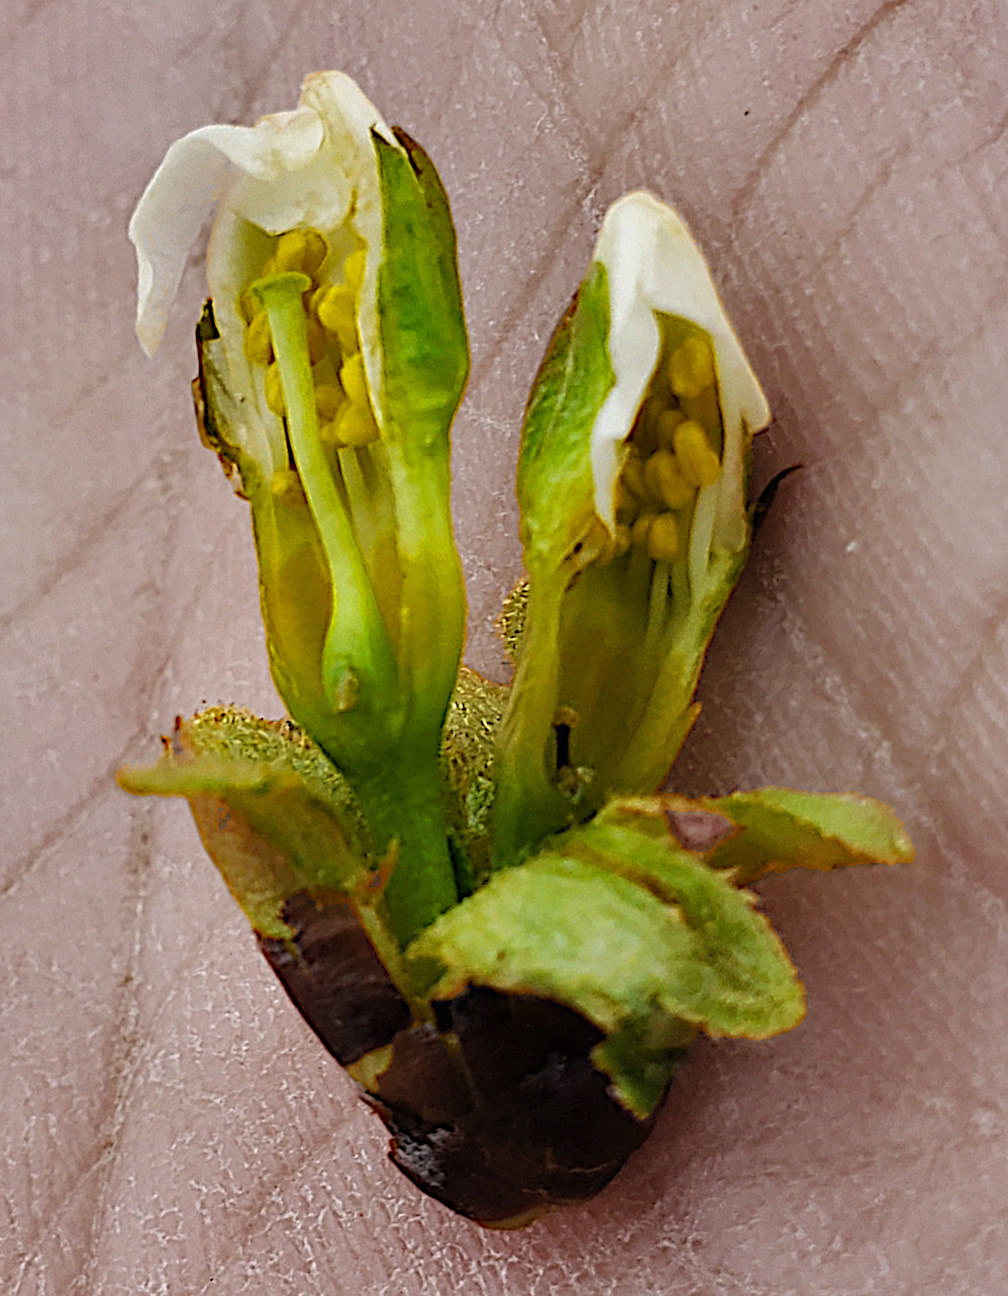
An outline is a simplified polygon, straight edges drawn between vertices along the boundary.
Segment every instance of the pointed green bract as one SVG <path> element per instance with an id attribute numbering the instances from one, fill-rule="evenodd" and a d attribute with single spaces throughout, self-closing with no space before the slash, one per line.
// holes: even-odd
<path id="1" fill-rule="evenodd" d="M 768 873 L 799 867 L 824 870 L 863 863 L 910 863 L 916 855 L 903 824 L 886 804 L 857 794 L 823 795 L 774 786 L 722 797 L 691 799 L 672 795 L 663 799 L 670 811 L 697 811 L 721 815 L 737 829 L 705 855 L 712 867 L 734 870 L 743 884 Z"/>
<path id="2" fill-rule="evenodd" d="M 536 378 L 525 413 L 516 487 L 521 514 L 521 534 L 529 582 L 514 682 L 501 733 L 492 856 L 497 867 L 513 862 L 528 846 L 573 819 L 573 807 L 557 786 L 553 723 L 559 698 L 561 612 L 566 589 L 595 557 L 603 537 L 594 514 L 590 443 L 593 424 L 615 381 L 606 346 L 608 323 L 608 294 L 605 268 L 596 263 L 585 277 L 572 304 L 556 330 Z"/>
<path id="3" fill-rule="evenodd" d="M 349 892 L 364 885 L 369 870 L 358 811 L 348 785 L 312 741 L 291 726 L 275 725 L 234 709 L 216 708 L 179 725 L 171 747 L 151 767 L 127 767 L 117 776 L 121 787 L 137 795 L 182 796 L 189 801 L 205 846 L 254 929 L 262 936 L 286 939 L 292 935 L 281 914 L 287 898 L 302 891 L 317 895 Z"/>

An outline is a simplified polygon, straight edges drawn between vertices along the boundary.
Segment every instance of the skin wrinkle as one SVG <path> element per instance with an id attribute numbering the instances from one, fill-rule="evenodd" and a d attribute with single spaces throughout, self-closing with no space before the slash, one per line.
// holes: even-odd
<path id="1" fill-rule="evenodd" d="M 147 894 L 146 885 L 150 870 L 149 831 L 150 813 L 138 815 L 139 824 L 136 828 L 137 857 L 132 870 L 137 883 L 133 920 L 133 936 L 119 1028 L 120 1060 L 118 1067 L 113 1066 L 110 1085 L 113 1095 L 108 1129 L 102 1141 L 104 1152 L 96 1167 L 98 1182 L 82 1275 L 81 1290 L 84 1296 L 99 1290 L 96 1274 L 99 1240 L 104 1230 L 107 1195 L 120 1151 L 119 1137 L 128 1113 L 128 1104 L 121 1099 L 135 1072 L 130 1060 L 138 1055 L 142 1042 L 139 1032 L 140 1014 L 138 969 L 141 950 L 141 930 Z"/>
<path id="2" fill-rule="evenodd" d="M 940 714 L 935 715 L 935 725 L 944 725 L 950 712 L 962 706 L 969 695 L 970 682 L 975 681 L 983 666 L 983 656 L 992 646 L 998 630 L 1008 615 L 1008 595 L 999 599 L 992 613 L 984 619 L 969 655 L 957 674 L 955 662 L 950 663 L 953 674 Z M 960 339 L 951 349 L 939 340 L 921 356 L 894 392 L 892 400 L 885 405 L 870 407 L 881 414 L 898 410 L 904 397 L 904 389 L 916 386 L 921 376 L 929 372 L 938 358 L 956 359 L 983 337 L 989 326 L 984 321 L 968 335 Z M 872 704 L 872 699 L 878 704 L 882 701 L 873 690 L 859 699 L 860 713 L 876 727 L 886 729 L 886 714 Z M 1008 275 L 996 285 L 990 302 L 984 313 L 992 311 L 1008 299 Z M 910 766 L 917 754 L 916 747 L 908 744 L 903 751 L 903 762 Z M 817 644 L 828 657 L 835 652 L 836 647 L 823 640 Z M 899 747 L 899 732 L 890 740 Z M 845 399 L 849 407 L 851 393 L 848 387 Z"/>
<path id="3" fill-rule="evenodd" d="M 135 973 L 140 950 L 139 927 L 145 895 L 144 887 L 150 863 L 147 825 L 151 817 L 151 807 L 145 806 L 132 833 L 133 849 L 128 853 L 130 878 L 136 888 L 134 900 L 134 932 L 125 974 L 121 980 L 122 1002 L 113 1036 L 119 1043 L 111 1048 L 105 1087 L 114 1095 L 107 1104 L 108 1114 L 95 1135 L 96 1152 L 68 1187 L 52 1202 L 32 1203 L 35 1228 L 34 1236 L 24 1244 L 24 1257 L 21 1268 L 22 1276 L 41 1254 L 40 1240 L 55 1233 L 53 1225 L 60 1214 L 81 1191 L 94 1174 L 101 1176 L 102 1166 L 116 1155 L 118 1122 L 116 1094 L 130 1069 L 128 1063 L 135 1046 L 138 983 Z M 103 1188 L 98 1188 L 93 1216 L 99 1212 Z M 112 796 L 111 788 L 106 795 L 106 800 Z"/>
<path id="4" fill-rule="evenodd" d="M 103 514 L 73 537 L 65 553 L 40 574 L 33 593 L 0 616 L 0 645 L 7 633 L 35 613 L 50 596 L 65 582 L 78 575 L 87 561 L 104 541 L 112 538 L 123 523 L 129 521 L 129 506 L 134 502 L 139 489 L 151 478 L 150 467 L 146 466 L 123 490 L 117 494 Z M 177 446 L 166 451 L 156 470 L 160 484 L 174 475 L 179 466 L 190 460 L 201 465 L 204 457 L 193 454 L 193 446 Z"/>
<path id="5" fill-rule="evenodd" d="M 101 788 L 112 789 L 115 773 L 123 765 L 148 750 L 152 735 L 147 721 L 138 725 L 100 773 L 94 777 L 84 794 L 76 799 L 38 843 L 11 865 L 0 887 L 0 907 L 41 866 L 51 857 L 55 847 L 87 817 Z M 174 633 L 163 638 L 162 652 L 155 660 L 145 701 L 146 705 L 139 709 L 149 716 L 156 692 L 162 685 L 180 636 L 184 633 L 186 621 L 202 594 L 201 584 L 197 580 L 189 599 L 180 613 Z M 153 626 L 159 623 L 158 608 L 151 611 L 148 623 Z M 203 565 L 204 572 L 212 566 L 214 558 L 212 553 Z M 158 642 L 158 636 L 151 636 L 149 642 Z"/>
<path id="6" fill-rule="evenodd" d="M 758 157 L 752 171 L 734 197 L 731 209 L 736 220 L 741 219 L 749 202 L 774 158 L 780 153 L 784 144 L 809 109 L 837 79 L 840 73 L 858 54 L 866 44 L 893 16 L 906 7 L 912 0 L 886 0 L 833 57 L 823 72 L 802 93 L 797 103 L 774 136 Z"/>
<path id="7" fill-rule="evenodd" d="M 110 1069 L 116 1079 L 116 1096 L 110 1118 L 110 1131 L 102 1140 L 96 1163 L 101 1179 L 101 1186 L 96 1194 L 88 1259 L 83 1272 L 94 1262 L 97 1243 L 103 1227 L 99 1217 L 114 1159 L 118 1154 L 118 1136 L 125 1122 L 129 1092 L 143 1056 L 143 1042 L 137 1035 L 139 981 L 135 974 L 140 948 L 144 894 L 141 889 L 150 862 L 147 850 L 148 828 L 155 807 L 145 804 L 132 806 L 134 817 L 132 831 L 138 838 L 133 874 L 138 886 L 132 953 L 126 976 L 127 1000 L 120 1020 L 132 1023 L 133 1043 L 121 1053 L 119 1062 L 114 1051 Z M 150 735 L 146 725 L 136 730 L 103 773 L 95 779 L 85 795 L 62 817 L 36 850 L 24 858 L 0 891 L 0 905 L 15 893 L 21 884 L 49 859 L 55 857 L 55 847 L 62 841 L 101 804 L 98 789 L 104 787 L 108 798 L 115 795 L 114 772 L 132 758 L 137 758 Z M 174 635 L 169 636 L 149 685 L 147 700 L 150 704 L 161 685 L 188 617 L 202 593 L 201 582 L 196 580 L 191 596 L 180 614 Z M 215 933 L 206 931 L 203 943 L 209 943 Z M 130 1032 L 120 1029 L 120 1038 L 126 1042 Z M 129 1065 L 130 1055 L 136 1055 L 136 1065 Z M 204 565 L 204 571 L 213 563 L 212 555 Z M 60 1201 L 69 1201 L 69 1192 Z M 37 1241 L 29 1248 L 37 1250 Z"/>
<path id="8" fill-rule="evenodd" d="M 844 222 L 823 249 L 823 261 L 827 263 L 835 259 L 856 228 L 860 217 L 873 201 L 892 181 L 897 174 L 900 166 L 913 153 L 913 142 L 909 137 L 878 162 L 879 166 L 864 188 Z"/>

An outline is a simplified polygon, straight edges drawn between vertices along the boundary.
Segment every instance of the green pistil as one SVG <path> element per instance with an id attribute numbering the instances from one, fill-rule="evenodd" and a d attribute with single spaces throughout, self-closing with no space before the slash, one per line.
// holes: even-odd
<path id="1" fill-rule="evenodd" d="M 323 650 L 322 675 L 327 696 L 335 711 L 342 713 L 356 706 L 391 716 L 396 706 L 396 664 L 350 521 L 319 433 L 302 295 L 311 285 L 311 279 L 299 272 L 288 272 L 267 276 L 250 286 L 267 311 L 287 413 L 287 432 L 296 467 L 324 549 L 335 592 L 333 615 Z"/>

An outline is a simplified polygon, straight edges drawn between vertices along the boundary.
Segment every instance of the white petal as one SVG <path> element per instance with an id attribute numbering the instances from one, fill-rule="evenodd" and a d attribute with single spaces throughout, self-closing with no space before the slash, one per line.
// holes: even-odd
<path id="1" fill-rule="evenodd" d="M 318 152 L 325 133 L 317 112 L 307 107 L 296 111 L 263 118 L 254 128 L 214 124 L 192 132 L 173 144 L 144 192 L 130 222 L 129 235 L 136 248 L 138 267 L 137 332 L 145 349 L 151 354 L 159 343 L 191 247 L 207 217 L 234 185 L 236 178 L 243 174 L 261 183 L 304 168 Z"/>
<path id="2" fill-rule="evenodd" d="M 610 303 L 610 329 L 608 345 L 616 381 L 592 428 L 592 461 L 598 515 L 613 527 L 615 486 L 623 457 L 622 444 L 637 412 L 658 358 L 661 341 L 655 311 L 693 321 L 710 334 L 714 345 L 725 432 L 723 471 L 719 484 L 718 521 L 721 542 L 734 549 L 742 542 L 742 420 L 751 432 L 766 426 L 770 418 L 769 406 L 730 323 L 699 247 L 675 210 L 643 191 L 625 195 L 607 211 L 594 255 L 607 269 Z"/>

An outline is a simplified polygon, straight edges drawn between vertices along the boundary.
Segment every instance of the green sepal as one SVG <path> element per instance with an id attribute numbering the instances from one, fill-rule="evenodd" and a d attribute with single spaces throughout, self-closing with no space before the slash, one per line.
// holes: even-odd
<path id="1" fill-rule="evenodd" d="M 539 570 L 559 567 L 582 538 L 594 518 L 594 485 L 589 444 L 595 419 L 615 381 L 606 343 L 610 319 L 606 269 L 596 261 L 590 268 L 566 314 L 555 331 L 533 385 L 525 412 L 515 488 L 521 513 L 521 534 L 526 564 L 534 584 Z"/>
<path id="2" fill-rule="evenodd" d="M 397 646 L 404 716 L 400 747 L 402 759 L 411 766 L 436 759 L 438 738 L 458 669 L 465 633 L 466 603 L 461 564 L 454 541 L 450 509 L 450 426 L 468 377 L 469 351 L 457 265 L 455 233 L 447 198 L 432 162 L 416 143 L 398 131 L 399 148 L 373 133 L 383 209 L 383 250 L 377 278 L 377 322 L 383 356 L 379 419 L 395 505 L 396 542 L 402 575 Z"/>
<path id="3" fill-rule="evenodd" d="M 234 708 L 213 708 L 177 725 L 173 737 L 156 765 L 124 768 L 117 776 L 121 788 L 138 795 L 182 796 L 188 800 L 205 846 L 255 931 L 266 938 L 289 939 L 292 934 L 281 913 L 290 896 L 304 892 L 320 899 L 333 894 L 365 894 L 374 872 L 353 795 L 346 781 L 309 737 L 288 722 L 271 723 Z"/>
<path id="4" fill-rule="evenodd" d="M 713 868 L 733 870 L 742 884 L 766 874 L 801 867 L 821 870 L 866 863 L 896 864 L 913 862 L 916 853 L 902 822 L 886 804 L 857 794 L 825 795 L 779 787 L 768 787 L 721 797 L 688 798 L 671 794 L 662 799 L 669 812 L 699 812 L 720 815 L 736 829 L 704 855 Z"/>
<path id="5" fill-rule="evenodd" d="M 544 849 L 517 866 L 495 873 L 484 887 L 439 918 L 408 947 L 406 955 L 418 984 L 433 998 L 451 998 L 473 983 L 506 992 L 536 994 L 565 1004 L 596 1025 L 608 1039 L 596 1051 L 595 1062 L 612 1077 L 615 1094 L 636 1116 L 645 1117 L 658 1101 L 683 1048 L 698 1028 L 712 1035 L 765 1038 L 795 1026 L 805 1012 L 803 994 L 792 967 L 766 919 L 755 910 L 755 898 L 676 843 L 658 812 L 645 815 L 616 803 L 593 823 L 551 838 Z"/>
<path id="6" fill-rule="evenodd" d="M 469 348 L 457 267 L 456 238 L 447 197 L 434 165 L 421 147 L 398 128 L 394 133 L 403 149 L 393 147 L 375 131 L 372 136 L 376 151 L 383 206 L 384 237 L 383 256 L 378 275 L 378 319 L 383 351 L 382 413 L 391 424 L 389 435 L 413 444 L 426 453 L 448 455 L 447 432 L 469 375 Z"/>

